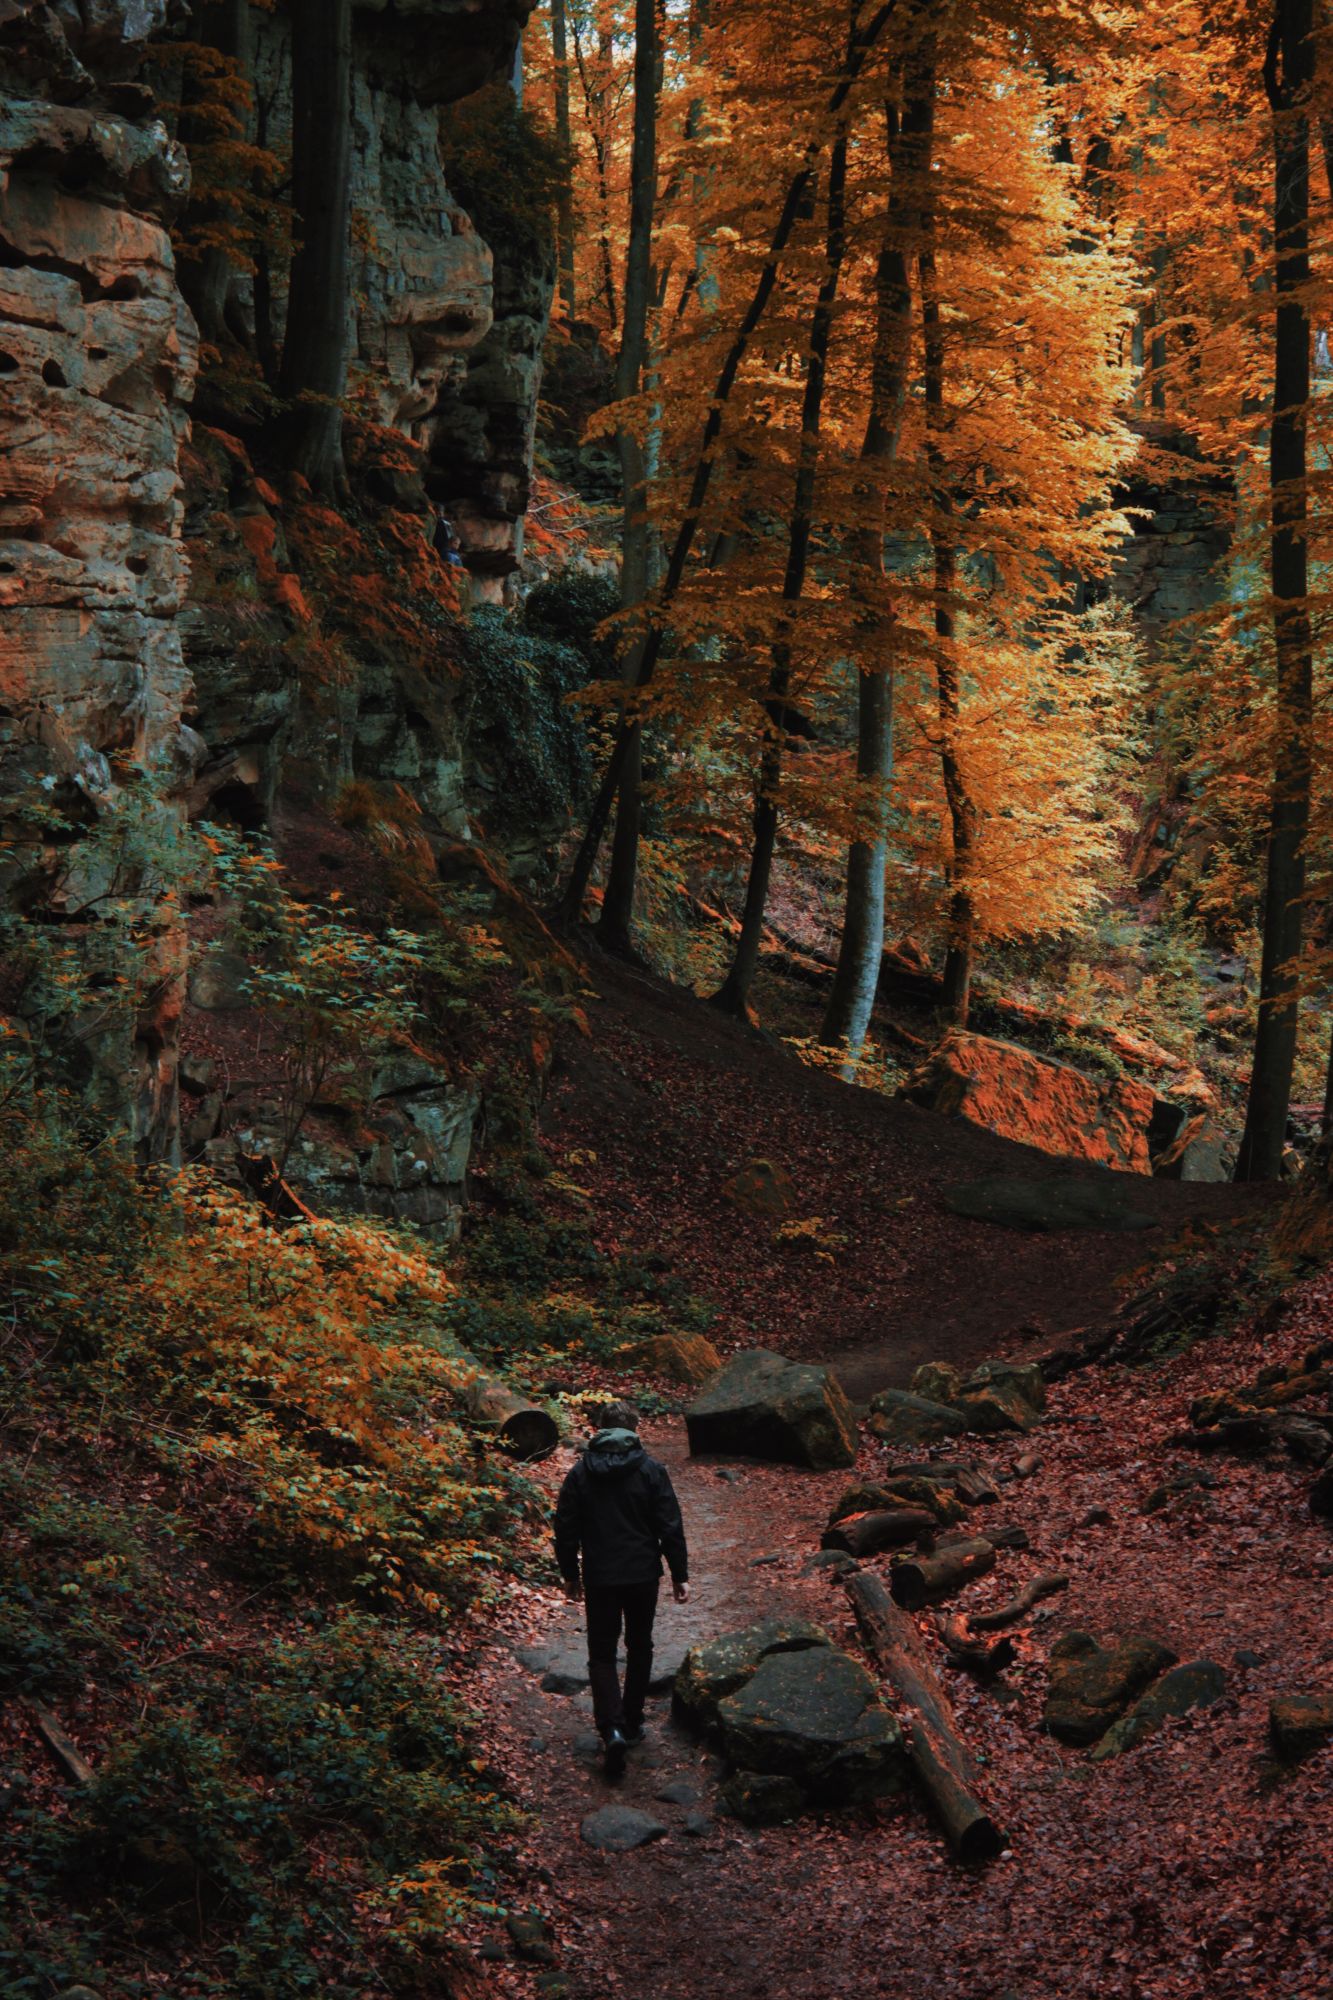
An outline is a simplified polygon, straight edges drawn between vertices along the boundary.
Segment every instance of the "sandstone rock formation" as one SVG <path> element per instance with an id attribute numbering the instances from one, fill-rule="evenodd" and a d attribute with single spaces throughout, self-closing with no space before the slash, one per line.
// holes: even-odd
<path id="1" fill-rule="evenodd" d="M 1207 1116 L 1202 1093 L 1212 1096 L 1195 1071 L 1181 1078 L 1184 1101 L 1165 1099 L 1146 1083 L 1131 1077 L 1100 1077 L 1018 1045 L 957 1030 L 949 1034 L 901 1086 L 899 1094 L 927 1108 L 962 1117 L 993 1132 L 1059 1156 L 1088 1160 L 1122 1171 L 1147 1174 L 1175 1160 Z"/>
<path id="2" fill-rule="evenodd" d="M 10 0 L 0 12 L 0 609 L 0 687 L 5 716 L 0 782 L 22 838 L 9 850 L 5 900 L 70 921 L 114 908 L 139 966 L 140 1010 L 99 1011 L 79 1025 L 109 1112 L 131 1110 L 136 1143 L 145 1157 L 172 1153 L 175 1129 L 175 1026 L 180 1004 L 180 938 L 164 866 L 199 745 L 182 721 L 187 686 L 177 622 L 185 591 L 178 461 L 195 369 L 194 326 L 178 294 L 166 219 L 188 189 L 188 166 L 158 123 L 135 124 L 115 108 L 143 109 L 134 86 L 122 78 L 142 37 L 161 22 L 167 0 L 102 0 L 79 8 Z M 48 840 L 54 817 L 80 834 L 56 847 Z"/>
<path id="3" fill-rule="evenodd" d="M 554 279 L 553 254 L 487 245 L 447 185 L 441 154 L 440 110 L 508 69 L 533 0 L 417 0 L 389 7 L 385 0 L 357 0 L 353 54 L 352 275 L 349 333 L 352 401 L 370 420 L 402 430 L 428 450 L 430 496 L 444 507 L 457 531 L 479 598 L 498 602 L 520 555 L 540 378 L 540 353 Z M 263 106 L 264 142 L 281 154 L 291 144 L 290 35 L 282 7 L 255 17 L 256 103 Z M 255 310 L 246 282 L 236 279 L 245 312 Z"/>

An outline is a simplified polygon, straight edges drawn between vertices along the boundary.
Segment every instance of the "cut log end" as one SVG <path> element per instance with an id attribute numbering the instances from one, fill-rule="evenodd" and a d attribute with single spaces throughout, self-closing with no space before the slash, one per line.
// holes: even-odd
<path id="1" fill-rule="evenodd" d="M 984 1574 L 995 1565 L 995 1548 L 989 1540 L 972 1538 L 941 1546 L 933 1556 L 900 1562 L 893 1569 L 890 1580 L 892 1600 L 905 1609 L 915 1611 L 947 1598 L 975 1577 Z"/>

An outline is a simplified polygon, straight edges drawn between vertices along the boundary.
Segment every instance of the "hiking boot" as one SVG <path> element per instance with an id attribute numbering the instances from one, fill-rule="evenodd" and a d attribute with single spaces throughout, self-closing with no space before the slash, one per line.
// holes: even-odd
<path id="1" fill-rule="evenodd" d="M 604 1740 L 604 1763 L 605 1773 L 608 1778 L 618 1778 L 624 1774 L 628 1744 L 626 1736 L 621 1730 L 612 1728 L 607 1734 Z"/>
<path id="2" fill-rule="evenodd" d="M 632 1722 L 627 1720 L 622 1727 L 621 1733 L 627 1745 L 634 1746 L 642 1744 L 646 1739 L 646 1730 L 642 1721 Z"/>

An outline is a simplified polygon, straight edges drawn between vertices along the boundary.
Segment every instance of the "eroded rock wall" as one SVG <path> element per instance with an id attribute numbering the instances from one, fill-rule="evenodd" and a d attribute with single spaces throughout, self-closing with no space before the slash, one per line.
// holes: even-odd
<path id="1" fill-rule="evenodd" d="M 353 43 L 352 278 L 348 333 L 351 401 L 371 420 L 401 430 L 428 451 L 430 495 L 454 523 L 479 598 L 498 602 L 521 554 L 540 377 L 540 356 L 554 280 L 553 254 L 486 243 L 449 188 L 441 158 L 440 121 L 451 104 L 508 69 L 533 0 L 396 0 L 357 0 Z M 289 148 L 292 119 L 289 29 L 282 8 L 255 16 L 256 96 L 265 107 L 264 141 L 281 154 Z"/>
<path id="2" fill-rule="evenodd" d="M 141 1156 L 171 1155 L 176 1145 L 176 1024 L 180 1003 L 180 937 L 166 866 L 198 744 L 182 720 L 188 683 L 177 623 L 188 581 L 182 548 L 179 458 L 195 371 L 194 325 L 178 293 L 166 219 L 188 189 L 188 166 L 157 121 L 126 117 L 144 103 L 125 73 L 143 36 L 161 22 L 167 0 L 93 0 L 50 7 L 7 0 L 0 21 L 0 773 L 9 821 L 4 901 L 63 922 L 101 923 L 103 944 L 114 957 L 106 912 L 117 911 L 140 991 L 137 1016 L 112 1007 L 86 1016 L 77 1030 L 108 1111 L 129 1114 Z"/>

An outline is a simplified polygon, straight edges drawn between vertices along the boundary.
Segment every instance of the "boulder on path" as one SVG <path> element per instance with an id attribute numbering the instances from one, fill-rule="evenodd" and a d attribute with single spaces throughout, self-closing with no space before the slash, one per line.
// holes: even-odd
<path id="1" fill-rule="evenodd" d="M 1162 1672 L 1176 1663 L 1177 1655 L 1155 1638 L 1133 1633 L 1104 1648 L 1088 1631 L 1073 1631 L 1065 1634 L 1050 1651 L 1051 1683 L 1043 1710 L 1044 1727 L 1060 1740 L 1075 1745 L 1092 1744 L 1103 1736 L 1136 1698 Z"/>
<path id="2" fill-rule="evenodd" d="M 1040 1232 L 1067 1229 L 1098 1231 L 1138 1231 L 1156 1226 L 1153 1216 L 1134 1205 L 1133 1190 L 1109 1176 L 1039 1179 L 999 1173 L 947 1190 L 944 1203 L 951 1212 L 966 1218 L 1017 1229 Z"/>
<path id="3" fill-rule="evenodd" d="M 875 1682 L 862 1666 L 842 1652 L 828 1646 L 769 1655 L 738 1691 L 720 1701 L 718 1714 L 725 1752 L 739 1770 L 792 1780 L 815 1805 L 862 1804 L 901 1790 L 906 1782 L 906 1757 L 898 1722 L 878 1701 Z"/>
<path id="4" fill-rule="evenodd" d="M 1211 1706 L 1222 1698 L 1226 1690 L 1226 1672 L 1218 1663 L 1199 1659 L 1173 1668 L 1145 1691 L 1096 1744 L 1090 1755 L 1093 1762 L 1105 1761 L 1134 1748 L 1157 1731 L 1166 1719 L 1185 1715 L 1198 1708 Z"/>
<path id="5" fill-rule="evenodd" d="M 662 1822 L 632 1807 L 609 1803 L 584 1817 L 581 1826 L 581 1835 L 586 1844 L 600 1850 L 615 1853 L 624 1853 L 666 1836 L 670 1830 Z"/>
<path id="6" fill-rule="evenodd" d="M 647 1372 L 687 1386 L 698 1386 L 709 1380 L 722 1366 L 721 1358 L 713 1344 L 700 1334 L 662 1334 L 646 1339 L 629 1350 L 627 1357 L 633 1364 Z"/>
<path id="7" fill-rule="evenodd" d="M 775 1619 L 763 1621 L 692 1647 L 686 1654 L 674 1680 L 674 1703 L 698 1728 L 716 1724 L 720 1701 L 741 1687 L 770 1655 L 831 1646 L 827 1632 L 805 1619 Z"/>
<path id="8" fill-rule="evenodd" d="M 1298 1761 L 1314 1753 L 1333 1737 L 1333 1694 L 1276 1698 L 1270 1703 L 1269 1718 L 1270 1739 L 1279 1757 L 1292 1762 Z"/>
<path id="9" fill-rule="evenodd" d="M 691 1453 L 727 1452 L 807 1467 L 819 1472 L 853 1464 L 856 1456 L 857 1434 L 853 1411 L 835 1377 L 826 1368 L 792 1362 L 768 1350 L 752 1350 L 733 1357 L 702 1391 L 685 1413 Z"/>
<path id="10" fill-rule="evenodd" d="M 926 1445 L 962 1432 L 967 1428 L 964 1417 L 954 1408 L 908 1391 L 885 1389 L 871 1399 L 868 1428 L 879 1438 L 894 1446 Z"/>
<path id="11" fill-rule="evenodd" d="M 902 1084 L 897 1094 L 928 1109 L 963 1118 L 1001 1136 L 1061 1156 L 1087 1160 L 1122 1171 L 1145 1175 L 1151 1173 L 1150 1134 L 1158 1101 L 1153 1090 L 1141 1082 L 1090 1075 L 1068 1063 L 1039 1055 L 1019 1045 L 963 1031 L 952 1031 Z"/>

